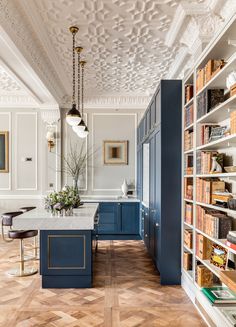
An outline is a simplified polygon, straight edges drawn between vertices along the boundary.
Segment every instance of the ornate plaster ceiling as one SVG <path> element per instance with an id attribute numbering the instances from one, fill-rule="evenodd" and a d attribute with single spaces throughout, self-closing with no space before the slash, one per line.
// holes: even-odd
<path id="1" fill-rule="evenodd" d="M 199 5 L 204 4 L 208 0 L 137 0 L 82 0 L 78 1 L 66 0 L 44 0 L 40 1 L 30 0 L 30 6 L 28 1 L 24 1 L 26 14 L 32 17 L 31 21 L 35 30 L 43 43 L 48 54 L 57 69 L 61 67 L 64 73 L 63 79 L 68 93 L 71 93 L 71 36 L 68 31 L 68 27 L 75 24 L 79 26 L 80 30 L 77 36 L 77 44 L 84 47 L 83 57 L 88 61 L 86 72 L 86 89 L 89 94 L 116 95 L 125 94 L 132 95 L 136 94 L 143 95 L 154 90 L 160 78 L 166 74 L 177 55 L 181 45 L 178 41 L 170 47 L 164 43 L 179 4 L 192 4 Z"/>
<path id="2" fill-rule="evenodd" d="M 10 75 L 4 67 L 0 65 L 0 92 L 3 93 L 7 92 L 12 93 L 24 93 L 24 91 L 19 84 L 15 79 L 15 78 Z"/>
<path id="3" fill-rule="evenodd" d="M 146 100 L 156 87 L 160 79 L 165 77 L 174 78 L 182 75 L 185 68 L 191 66 L 198 49 L 201 49 L 202 42 L 208 42 L 217 30 L 232 13 L 236 11 L 236 0 L 82 0 L 78 1 L 72 0 L 27 0 L 15 1 L 0 0 L 0 23 L 9 34 L 11 38 L 43 82 L 60 104 L 67 101 L 71 94 L 71 37 L 68 27 L 75 24 L 80 28 L 77 38 L 77 44 L 84 47 L 83 56 L 88 62 L 86 70 L 86 90 L 88 103 L 102 106 L 112 104 L 137 105 L 138 101 L 132 99 L 140 99 L 140 106 L 145 107 Z"/>

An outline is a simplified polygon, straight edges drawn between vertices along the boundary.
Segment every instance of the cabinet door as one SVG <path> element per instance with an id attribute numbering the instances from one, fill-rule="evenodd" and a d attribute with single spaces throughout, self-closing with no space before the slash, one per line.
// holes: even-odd
<path id="1" fill-rule="evenodd" d="M 98 233 L 101 234 L 115 234 L 119 232 L 119 222 L 117 208 L 117 203 L 110 203 L 106 202 L 108 203 L 100 203 L 99 208 L 99 222 Z"/>
<path id="2" fill-rule="evenodd" d="M 144 242 L 148 250 L 149 250 L 149 209 L 147 208 L 145 208 L 144 217 Z"/>
<path id="3" fill-rule="evenodd" d="M 160 254 L 161 244 L 161 134 L 160 130 L 159 132 L 155 134 L 155 144 L 156 148 L 155 157 L 155 165 L 156 169 L 155 178 L 155 186 L 156 184 L 155 191 L 156 189 L 154 205 L 155 215 L 155 235 L 156 239 L 155 246 L 155 259 L 157 267 L 157 268 L 161 266 L 159 264 L 160 258 L 158 254 L 159 252 Z"/>
<path id="4" fill-rule="evenodd" d="M 123 203 L 119 204 L 120 205 L 121 221 L 120 223 L 121 231 L 122 234 L 139 234 L 139 204 L 137 203 Z"/>

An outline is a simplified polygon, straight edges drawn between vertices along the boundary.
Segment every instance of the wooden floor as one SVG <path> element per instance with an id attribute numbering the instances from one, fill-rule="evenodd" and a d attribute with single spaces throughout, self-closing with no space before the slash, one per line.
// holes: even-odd
<path id="1" fill-rule="evenodd" d="M 168 286 L 164 287 L 159 285 L 159 278 L 148 255 L 141 241 L 99 241 L 99 249 L 94 265 L 95 272 L 94 283 L 94 288 L 88 289 L 41 289 L 40 275 L 21 278 L 13 278 L 6 275 L 7 270 L 16 265 L 8 261 L 10 257 L 18 252 L 17 242 L 6 244 L 1 241 L 0 252 L 0 326 L 15 327 L 46 326 L 70 327 L 74 326 L 85 327 L 133 327 L 137 326 L 148 327 L 161 326 L 176 327 L 180 326 L 189 327 L 206 326 L 200 317 L 183 290 L 178 286 L 172 287 Z"/>

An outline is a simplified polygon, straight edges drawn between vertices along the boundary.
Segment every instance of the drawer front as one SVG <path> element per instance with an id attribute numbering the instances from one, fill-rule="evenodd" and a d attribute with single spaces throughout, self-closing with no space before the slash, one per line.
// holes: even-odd
<path id="1" fill-rule="evenodd" d="M 101 234 L 111 234 L 118 233 L 119 229 L 118 215 L 117 212 L 117 204 L 115 203 L 100 203 L 99 208 L 99 222 L 98 233 Z"/>

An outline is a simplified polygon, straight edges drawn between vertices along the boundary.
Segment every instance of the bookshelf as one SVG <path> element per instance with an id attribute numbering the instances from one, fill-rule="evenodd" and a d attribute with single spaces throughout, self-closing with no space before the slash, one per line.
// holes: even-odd
<path id="1" fill-rule="evenodd" d="M 212 173 L 211 170 L 214 156 L 223 160 L 222 166 L 236 166 L 236 130 L 230 129 L 231 112 L 236 112 L 236 94 L 231 94 L 226 86 L 226 79 L 231 72 L 236 70 L 236 46 L 229 44 L 228 40 L 236 39 L 236 15 L 224 27 L 224 28 L 206 48 L 187 77 L 183 80 L 182 132 L 183 136 L 182 149 L 182 245 L 182 285 L 202 316 L 209 326 L 232 326 L 222 313 L 222 308 L 228 305 L 214 306 L 202 292 L 202 288 L 197 281 L 197 265 L 203 266 L 212 273 L 217 285 L 226 286 L 220 281 L 221 269 L 211 263 L 209 253 L 207 258 L 199 256 L 199 239 L 209 244 L 215 244 L 227 250 L 227 259 L 236 264 L 236 251 L 226 244 L 226 238 L 214 238 L 203 228 L 199 228 L 199 207 L 204 208 L 203 223 L 204 227 L 207 221 L 205 213 L 214 215 L 212 210 L 216 211 L 216 220 L 219 224 L 220 216 L 225 215 L 232 217 L 232 230 L 236 230 L 236 211 L 219 205 L 220 201 L 216 201 L 214 196 L 218 197 L 217 192 L 211 193 L 216 184 L 217 188 L 221 186 L 236 198 L 236 171 L 228 172 L 224 170 Z M 219 59 L 224 59 L 223 64 L 209 77 L 209 60 L 214 60 L 212 66 L 218 63 Z M 199 201 L 199 179 L 204 180 L 203 184 L 208 186 L 205 190 L 206 195 L 202 195 L 205 201 Z M 226 125 L 223 137 L 214 137 L 214 128 L 219 130 Z M 192 247 L 187 246 L 186 239 L 192 235 Z M 202 70 L 204 74 L 205 83 L 198 79 Z M 225 192 L 221 192 L 222 196 L 229 196 Z M 214 233 L 221 235 L 217 228 Z M 232 269 L 227 264 L 225 270 Z M 205 107 L 200 108 L 203 102 Z M 220 102 L 214 103 L 218 98 Z M 210 106 L 211 100 L 214 106 Z"/>

